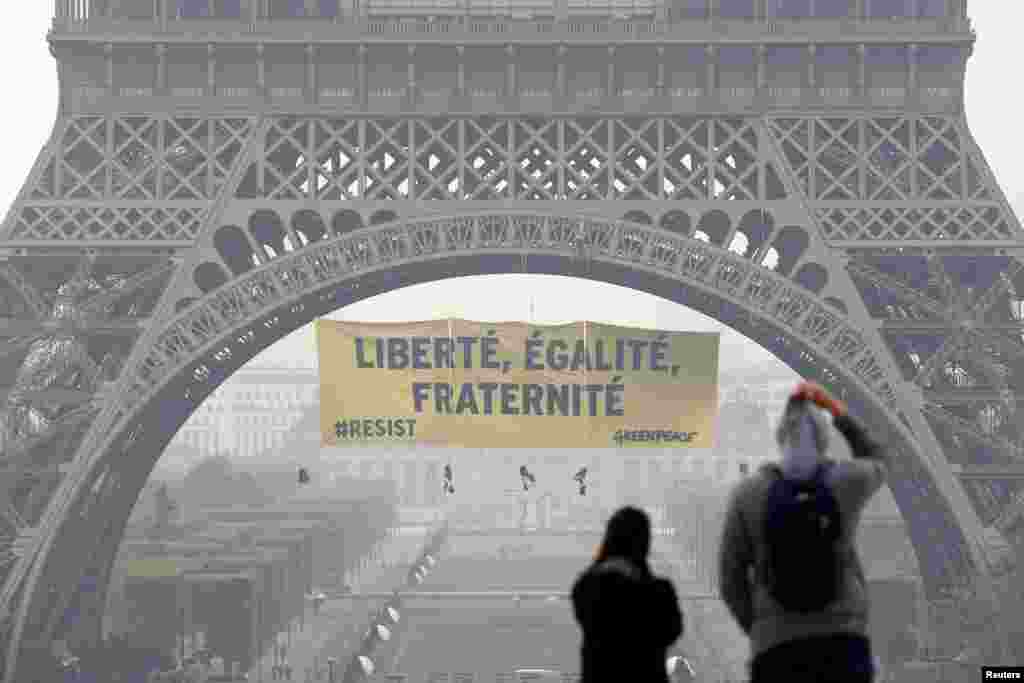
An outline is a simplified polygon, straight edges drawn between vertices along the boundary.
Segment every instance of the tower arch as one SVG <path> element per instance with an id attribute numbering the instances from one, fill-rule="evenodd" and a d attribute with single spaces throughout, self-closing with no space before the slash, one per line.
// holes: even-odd
<path id="1" fill-rule="evenodd" d="M 650 226 L 533 211 L 492 213 L 479 211 L 444 217 L 433 216 L 368 227 L 277 254 L 264 264 L 211 289 L 176 313 L 155 335 L 155 345 L 126 370 L 113 420 L 83 445 L 40 530 L 40 542 L 25 580 L 10 657 L 23 656 L 16 644 L 51 639 L 85 580 L 90 585 L 106 581 L 117 544 L 99 544 L 75 569 L 60 561 L 58 549 L 76 538 L 118 535 L 163 447 L 206 396 L 249 359 L 285 335 L 327 313 L 376 294 L 459 274 L 524 273 L 567 275 L 620 285 L 675 301 L 722 321 L 765 347 L 801 375 L 832 385 L 894 450 L 893 495 L 910 522 L 911 536 L 922 563 L 926 588 L 933 597 L 977 574 L 977 559 L 963 530 L 971 511 L 941 494 L 945 474 L 921 451 L 897 395 L 870 347 L 856 344 L 857 329 L 814 292 L 727 249 Z M 934 495 L 915 498 L 900 481 L 929 485 Z M 936 527 L 956 542 L 937 549 L 931 539 Z M 273 226 L 288 222 L 261 209 L 259 216 Z M 195 265 L 196 278 L 213 264 L 204 261 Z M 581 241 L 590 247 L 582 258 L 577 244 Z M 398 241 L 400 248 L 381 246 Z"/>

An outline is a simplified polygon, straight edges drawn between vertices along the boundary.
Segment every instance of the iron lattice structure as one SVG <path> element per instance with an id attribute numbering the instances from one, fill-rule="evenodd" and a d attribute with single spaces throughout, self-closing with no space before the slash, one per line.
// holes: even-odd
<path id="1" fill-rule="evenodd" d="M 798 372 L 832 387 L 889 442 L 894 454 L 892 485 L 922 566 L 935 646 L 959 649 L 962 640 L 1003 646 L 1009 622 L 997 605 L 1024 543 L 1020 395 L 1024 388 L 1024 234 L 966 126 L 962 104 L 963 71 L 974 38 L 960 0 L 909 0 L 879 9 L 866 0 L 816 0 L 802 4 L 727 0 L 618 7 L 524 4 L 509 16 L 469 1 L 458 7 L 309 2 L 59 1 L 50 42 L 60 67 L 61 105 L 55 128 L 0 232 L 0 355 L 5 395 L 0 508 L 0 624 L 5 681 L 32 681 L 54 641 L 74 644 L 97 639 L 108 576 L 129 513 L 163 447 L 204 398 L 252 356 L 315 317 L 373 295 L 419 282 L 484 273 L 567 274 L 650 292 L 712 315 L 765 346 Z"/>

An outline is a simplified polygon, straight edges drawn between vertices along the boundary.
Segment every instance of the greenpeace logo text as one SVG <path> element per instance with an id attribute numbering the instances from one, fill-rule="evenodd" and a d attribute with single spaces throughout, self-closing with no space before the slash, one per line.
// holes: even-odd
<path id="1" fill-rule="evenodd" d="M 668 430 L 617 430 L 612 437 L 615 443 L 620 445 L 629 442 L 688 443 L 692 442 L 698 436 L 698 432 L 680 432 Z"/>

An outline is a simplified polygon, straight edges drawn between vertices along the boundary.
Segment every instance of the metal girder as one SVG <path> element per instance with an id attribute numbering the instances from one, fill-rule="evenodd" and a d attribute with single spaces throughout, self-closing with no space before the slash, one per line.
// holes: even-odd
<path id="1" fill-rule="evenodd" d="M 218 290 L 217 295 L 176 315 L 152 345 L 145 346 L 148 357 L 141 362 L 159 369 L 153 380 L 184 365 L 195 351 L 242 320 L 238 315 L 253 315 L 303 287 L 327 287 L 332 281 L 351 278 L 365 268 L 400 267 L 404 262 L 417 263 L 433 253 L 476 253 L 498 249 L 514 256 L 543 252 L 565 256 L 569 228 L 575 229 L 580 219 L 557 216 L 520 215 L 504 213 L 498 227 L 504 228 L 498 237 L 487 238 L 494 216 L 484 214 L 406 221 L 389 228 L 368 228 L 323 241 L 293 253 L 285 253 Z M 662 229 L 595 219 L 583 219 L 595 241 L 593 262 L 617 263 L 683 280 L 744 306 L 756 299 L 754 310 L 791 330 L 829 359 L 841 355 L 851 364 L 855 355 L 862 355 L 864 363 L 852 363 L 854 373 L 881 382 L 868 366 L 875 366 L 875 351 L 866 348 L 854 328 L 847 325 L 823 302 L 785 277 L 754 265 L 745 257 L 695 239 L 683 238 Z M 322 257 L 326 267 L 312 269 L 311 281 L 283 277 L 297 267 Z M 400 248 L 395 254 L 376 254 L 372 248 L 392 232 Z M 659 240 L 671 245 L 671 249 L 654 249 Z M 890 402 L 892 388 L 878 387 Z M 140 368 L 140 376 L 150 376 L 149 368 Z M 508 244 L 493 245 L 497 238 Z M 436 245 L 449 244 L 444 252 Z M 218 319 L 230 319 L 228 326 Z"/>
<path id="2" fill-rule="evenodd" d="M 0 360 L 26 349 L 39 339 L 43 334 L 22 339 L 17 339 L 13 340 L 7 339 L 3 341 L 3 345 L 0 349 Z"/>
<path id="3" fill-rule="evenodd" d="M 968 360 L 979 369 L 1001 393 L 1004 400 L 1008 391 L 1004 376 L 986 359 L 987 353 L 977 351 L 976 344 L 994 344 L 1018 357 L 1024 357 L 1024 348 L 1017 349 L 998 333 L 1005 332 L 1024 332 L 1024 323 L 987 323 L 979 320 L 959 321 L 956 308 L 961 298 L 953 287 L 939 256 L 933 255 L 928 258 L 930 280 L 938 284 L 946 301 L 940 303 L 891 276 L 858 259 L 851 259 L 846 266 L 852 275 L 864 278 L 936 316 L 940 320 L 916 320 L 886 319 L 881 322 L 881 330 L 889 332 L 928 332 L 948 335 L 939 350 L 924 363 L 914 378 L 915 384 L 927 386 L 938 369 L 968 344 L 973 348 Z M 992 308 L 998 297 L 1009 285 L 1010 280 L 1023 266 L 1016 262 L 1011 274 L 998 280 L 971 306 L 966 306 L 979 319 Z"/>
<path id="4" fill-rule="evenodd" d="M 936 285 L 942 294 L 942 299 L 941 303 L 951 308 L 957 302 L 958 298 L 951 279 L 946 271 L 941 255 L 932 253 L 926 256 L 926 262 L 929 273 L 929 281 Z"/>
<path id="5" fill-rule="evenodd" d="M 1012 457 L 1024 457 L 1024 446 L 1010 441 L 1001 437 L 985 434 L 972 423 L 961 418 L 934 404 L 925 403 L 923 409 L 926 414 L 938 420 L 958 432 L 971 437 L 978 441 L 983 443 Z"/>
<path id="6" fill-rule="evenodd" d="M 19 641 L 25 634 L 27 641 L 41 636 L 36 632 L 24 633 L 26 615 L 30 611 L 46 562 L 45 551 L 56 527 L 60 526 L 67 509 L 77 500 L 76 491 L 86 492 L 81 488 L 87 485 L 87 474 L 77 477 L 73 469 L 51 497 L 49 506 L 39 521 L 39 530 L 27 553 L 4 578 L 0 591 L 0 617 L 12 616 L 11 633 L 5 640 L 3 664 L 5 681 L 16 678 Z M 243 154 L 228 154 L 225 162 L 222 148 L 212 149 L 206 156 L 209 173 L 220 173 L 227 178 L 224 186 L 213 189 L 212 175 L 202 174 L 206 192 L 202 197 L 216 201 L 192 212 L 187 217 L 170 221 L 181 225 L 173 226 L 179 232 L 195 232 L 188 237 L 194 238 L 203 230 L 212 230 L 223 210 L 223 205 L 233 197 L 247 165 L 241 159 L 248 160 L 254 147 L 263 150 L 256 143 L 255 128 L 263 130 L 264 125 L 256 126 L 251 118 L 243 117 L 244 126 L 238 129 L 238 135 L 232 134 L 232 141 L 239 142 Z M 92 407 L 90 403 L 83 407 L 81 417 L 93 420 L 89 431 L 70 457 L 88 459 L 94 456 L 91 444 L 97 438 L 105 440 L 105 436 L 119 416 L 120 401 L 107 400 L 100 406 Z M 164 172 L 164 178 L 181 175 L 179 185 L 191 185 L 181 171 L 166 163 L 157 174 Z M 153 313 L 153 317 L 170 315 L 174 306 L 163 295 Z M 153 341 L 143 328 L 133 344 L 136 350 L 149 348 Z M 128 449 L 141 432 L 137 426 L 129 431 L 125 444 Z M 155 271 L 134 279 L 134 285 L 144 286 L 150 276 L 158 277 Z M 148 219 L 159 220 L 159 208 L 148 212 L 143 211 L 143 223 Z M 105 299 L 98 299 L 93 303 L 100 309 L 105 308 L 104 301 L 111 301 L 111 294 Z M 42 637 L 50 637 L 47 623 L 41 623 Z M 186 139 L 190 132 L 179 127 L 175 133 Z M 140 240 L 131 246 L 137 248 L 149 236 L 141 237 L 143 230 L 139 230 Z M 63 602 L 67 586 L 60 586 L 63 590 L 58 592 L 58 600 Z M 131 372 L 131 368 L 122 368 L 122 379 Z M 206 149 L 200 139 L 195 148 Z M 104 205 L 103 210 L 117 215 L 117 210 L 111 211 Z M 123 217 L 132 222 L 130 213 L 124 213 Z M 182 279 L 186 282 L 191 282 L 190 274 Z M 84 236 L 84 230 L 78 235 L 66 235 L 70 237 Z M 23 596 L 15 605 L 18 592 Z M 215 131 L 221 127 L 216 124 L 211 128 Z M 174 122 L 168 120 L 168 128 Z M 147 321 L 152 326 L 153 319 Z M 118 385 L 123 388 L 126 382 Z"/>
<path id="7" fill-rule="evenodd" d="M 45 319 L 48 315 L 47 306 L 44 299 L 39 293 L 20 273 L 15 267 L 8 263 L 0 262 L 0 274 L 22 297 L 29 309 L 33 312 L 37 319 Z"/>
<path id="8" fill-rule="evenodd" d="M 9 479 L 11 482 L 16 480 L 21 481 L 66 473 L 68 465 L 65 463 L 46 466 L 33 466 L 31 463 L 25 464 L 25 458 L 21 457 L 10 461 L 4 460 L 0 465 L 0 476 Z"/>
<path id="9" fill-rule="evenodd" d="M 851 275 L 865 279 L 934 315 L 943 320 L 950 320 L 949 311 L 933 299 L 897 279 L 858 259 L 850 259 L 846 266 Z"/>
<path id="10" fill-rule="evenodd" d="M 954 322 L 942 320 L 935 321 L 919 320 L 885 319 L 881 324 L 882 329 L 903 332 L 948 332 L 959 329 L 966 329 L 976 333 L 989 331 L 1004 332 L 1019 332 L 1024 333 L 1024 322 L 1011 324 L 1002 323 L 994 324 L 983 323 L 972 324 L 968 327 L 961 326 Z"/>
<path id="11" fill-rule="evenodd" d="M 983 335 L 970 331 L 967 336 L 968 345 L 966 349 L 968 353 L 965 359 L 978 369 L 997 390 L 1009 394 L 1011 394 L 1003 373 L 993 365 L 991 354 L 987 353 L 984 348 L 985 343 Z"/>
<path id="12" fill-rule="evenodd" d="M 955 331 L 944 343 L 937 352 L 927 359 L 918 371 L 913 381 L 927 390 L 930 389 L 932 379 L 935 373 L 943 364 L 952 359 L 959 353 L 966 351 L 965 361 L 976 367 L 1003 396 L 1012 395 L 1006 383 L 1005 378 L 992 364 L 987 354 L 977 348 L 977 344 L 984 344 L 985 337 L 976 333 L 972 330 L 959 329 Z"/>
<path id="13" fill-rule="evenodd" d="M 31 449 L 12 453 L 2 461 L 0 461 L 0 475 L 7 481 L 13 484 L 65 472 L 66 464 L 58 463 L 49 463 L 41 465 L 32 457 Z"/>
<path id="14" fill-rule="evenodd" d="M 999 479 L 1024 480 L 1024 463 L 1017 465 L 975 465 L 965 466 L 953 465 L 954 472 L 962 479 L 977 479 L 986 480 Z"/>
<path id="15" fill-rule="evenodd" d="M 940 363 L 948 359 L 956 351 L 969 346 L 969 362 L 978 367 L 999 390 L 1007 391 L 1006 379 L 990 363 L 984 350 L 977 348 L 992 338 L 988 332 L 1017 331 L 1022 329 L 1021 324 L 989 324 L 979 322 L 994 304 L 1005 285 L 1005 280 L 999 279 L 971 305 L 953 286 L 939 255 L 931 254 L 927 260 L 932 281 L 940 285 L 952 316 L 964 315 L 969 311 L 974 318 L 960 321 L 953 317 L 954 324 L 959 327 L 929 362 L 939 358 L 938 362 L 926 364 L 917 377 L 927 384 Z M 928 326 L 907 325 L 905 330 L 922 329 L 927 330 Z M 898 330 L 901 323 L 895 322 L 892 326 Z M 961 313 L 958 308 L 965 309 Z"/>
<path id="16" fill-rule="evenodd" d="M 14 457 L 30 452 L 34 447 L 54 437 L 62 430 L 75 425 L 85 419 L 99 408 L 90 403 L 67 413 L 59 417 L 54 422 L 41 432 L 24 439 L 16 440 L 6 446 L 5 458 Z"/>
<path id="17" fill-rule="evenodd" d="M 997 518 L 993 521 L 992 526 L 1005 535 L 1015 523 L 1024 513 L 1024 490 L 1016 493 L 1013 498 L 1004 508 Z"/>
<path id="18" fill-rule="evenodd" d="M 57 387 L 23 392 L 17 396 L 25 402 L 66 405 L 78 405 L 97 397 L 95 392 L 61 388 Z M 6 400 L 11 397 L 12 387 L 0 391 L 0 400 Z"/>
<path id="19" fill-rule="evenodd" d="M 941 366 L 958 352 L 962 346 L 967 333 L 957 329 L 935 353 L 924 362 L 913 379 L 914 383 L 920 386 L 926 386 L 931 383 L 932 378 Z"/>
<path id="20" fill-rule="evenodd" d="M 70 333 L 74 331 L 69 328 L 68 323 L 56 320 L 38 321 L 33 321 L 21 319 L 0 318 L 0 335 L 15 337 L 52 335 L 63 331 Z M 146 324 L 146 320 L 113 320 L 111 321 L 102 321 L 88 322 L 86 328 L 88 332 L 116 333 L 136 333 Z"/>
<path id="21" fill-rule="evenodd" d="M 30 528 L 17 510 L 11 503 L 5 491 L 0 491 L 0 519 L 6 528 L 0 531 L 0 576 L 4 575 L 4 570 L 19 558 L 17 550 L 17 543 L 23 532 Z"/>
<path id="22" fill-rule="evenodd" d="M 2 504 L 0 504 L 0 515 L 4 520 L 14 531 L 19 532 L 28 527 L 28 525 L 14 506 L 10 502 L 6 495 L 4 495 Z"/>
<path id="23" fill-rule="evenodd" d="M 68 281 L 76 286 L 85 284 L 89 278 L 97 257 L 96 251 L 86 250 L 82 255 L 74 274 Z"/>
<path id="24" fill-rule="evenodd" d="M 1024 360 L 1024 344 L 1018 344 L 1000 335 L 990 334 L 979 335 L 983 341 L 994 344 L 998 347 L 1000 352 L 1016 360 Z"/>
<path id="25" fill-rule="evenodd" d="M 89 385 L 94 384 L 99 376 L 100 372 L 99 368 L 89 355 L 83 344 L 78 343 L 73 345 L 71 357 L 72 362 L 78 365 L 81 375 L 80 379 Z"/>
<path id="26" fill-rule="evenodd" d="M 1013 286 L 1012 279 L 1024 269 L 1024 262 L 1014 260 L 1012 265 L 1010 273 L 1000 273 L 1001 276 L 993 284 L 977 301 L 974 306 L 975 312 L 979 314 L 987 314 L 995 304 L 999 296 Z"/>
<path id="27" fill-rule="evenodd" d="M 97 315 L 107 306 L 111 305 L 121 298 L 134 292 L 165 275 L 172 273 L 177 266 L 173 261 L 159 263 L 137 274 L 126 280 L 117 287 L 95 295 L 84 302 L 81 307 L 82 312 L 86 314 Z"/>
<path id="28" fill-rule="evenodd" d="M 982 402 L 1003 402 L 1007 400 L 1024 400 L 1024 393 L 983 389 L 965 388 L 967 389 L 923 389 L 923 396 L 928 401 L 936 403 L 960 405 Z"/>

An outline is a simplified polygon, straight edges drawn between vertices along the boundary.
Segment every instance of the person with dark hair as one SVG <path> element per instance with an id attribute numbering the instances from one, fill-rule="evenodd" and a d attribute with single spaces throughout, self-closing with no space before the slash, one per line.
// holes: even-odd
<path id="1" fill-rule="evenodd" d="M 651 524 L 646 512 L 628 506 L 620 509 L 609 520 L 603 541 L 595 556 L 593 564 L 584 571 L 573 586 L 571 596 L 575 617 L 582 630 L 582 656 L 581 683 L 668 683 L 667 651 L 683 634 L 683 617 L 675 589 L 670 581 L 652 574 L 648 561 L 651 543 Z"/>
<path id="2" fill-rule="evenodd" d="M 884 450 L 847 411 L 846 405 L 815 384 L 799 384 L 787 404 L 775 437 L 782 453 L 780 462 L 767 464 L 736 485 L 727 505 L 718 563 L 720 592 L 729 612 L 751 641 L 750 683 L 820 683 L 870 683 L 876 672 L 868 634 L 868 587 L 855 544 L 857 524 L 867 502 L 883 485 L 887 470 Z M 836 462 L 826 457 L 830 427 L 825 414 L 850 445 L 852 461 Z"/>

